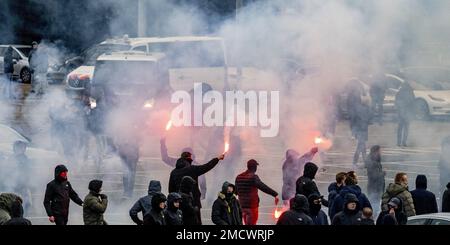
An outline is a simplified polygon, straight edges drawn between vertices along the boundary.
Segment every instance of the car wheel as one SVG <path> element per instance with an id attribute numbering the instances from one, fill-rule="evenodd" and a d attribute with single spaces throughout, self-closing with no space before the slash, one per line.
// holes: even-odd
<path id="1" fill-rule="evenodd" d="M 415 104 L 416 116 L 417 119 L 422 120 L 427 120 L 430 118 L 430 114 L 428 105 L 425 100 L 419 99 L 421 100 L 417 100 Z"/>
<path id="2" fill-rule="evenodd" d="M 21 79 L 23 83 L 29 83 L 27 84 L 31 83 L 31 71 L 27 68 L 23 68 L 20 73 L 20 79 Z"/>

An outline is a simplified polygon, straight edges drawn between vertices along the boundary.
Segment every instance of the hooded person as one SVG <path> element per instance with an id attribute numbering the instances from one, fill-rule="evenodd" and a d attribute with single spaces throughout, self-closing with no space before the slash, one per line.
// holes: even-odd
<path id="1" fill-rule="evenodd" d="M 417 175 L 416 180 L 416 189 L 412 191 L 411 190 L 411 194 L 413 199 L 416 215 L 427 214 L 432 213 L 436 213 L 438 212 L 438 208 L 436 199 L 435 195 L 431 192 L 427 190 L 427 179 L 425 175 Z"/>
<path id="2" fill-rule="evenodd" d="M 450 212 L 450 182 L 446 185 L 447 189 L 444 192 L 442 198 L 442 212 Z"/>
<path id="3" fill-rule="evenodd" d="M 407 217 L 404 211 L 403 206 L 404 206 L 401 199 L 397 197 L 392 197 L 389 201 L 387 205 L 388 205 L 388 210 L 382 211 L 379 215 L 376 222 L 376 225 L 406 225 L 407 221 Z"/>
<path id="4" fill-rule="evenodd" d="M 170 157 L 168 154 L 168 150 L 166 144 L 166 140 L 167 139 L 163 138 L 160 141 L 160 150 L 162 161 L 167 165 L 174 168 L 176 167 L 177 159 L 177 158 Z M 198 181 L 200 189 L 201 195 L 201 200 L 205 199 L 205 197 L 207 190 L 206 183 L 206 179 L 204 175 L 202 175 L 198 177 Z M 186 147 L 182 149 L 182 152 L 188 152 L 191 154 L 192 158 L 192 165 L 201 165 L 200 163 L 196 161 L 196 156 L 194 153 L 193 149 L 190 147 Z"/>
<path id="5" fill-rule="evenodd" d="M 318 194 L 320 197 L 321 195 L 315 182 L 314 183 L 315 176 L 318 170 L 319 169 L 317 165 L 311 162 L 309 162 L 305 164 L 303 174 L 301 177 L 297 179 L 296 184 L 296 194 L 301 194 L 305 196 L 309 196 L 314 193 Z M 322 199 L 322 204 L 327 207 L 328 207 L 328 201 L 324 199 Z"/>
<path id="6" fill-rule="evenodd" d="M 179 192 L 182 198 L 180 206 L 180 210 L 182 211 L 183 217 L 183 225 L 201 225 L 201 223 L 198 206 L 195 205 L 193 195 L 193 190 L 196 182 L 191 176 L 186 176 L 182 178 L 179 190 Z"/>
<path id="7" fill-rule="evenodd" d="M 358 183 L 357 177 L 354 171 L 349 171 L 345 180 L 345 185 L 340 192 L 333 201 L 333 205 L 330 209 L 330 217 L 332 220 L 334 216 L 345 208 L 345 199 L 346 195 L 351 194 L 355 195 L 358 200 L 358 210 L 361 211 L 367 207 L 372 209 L 372 206 L 366 195 L 362 192 L 361 188 L 357 185 Z"/>
<path id="8" fill-rule="evenodd" d="M 258 190 L 260 190 L 267 194 L 272 195 L 275 199 L 275 205 L 277 205 L 279 200 L 277 192 L 265 184 L 261 181 L 258 175 L 256 175 L 257 167 L 259 164 L 256 160 L 250 159 L 247 163 L 247 170 L 237 176 L 235 181 L 236 187 L 236 192 L 239 198 L 240 203 L 242 208 L 242 214 L 244 221 L 244 225 L 256 225 L 258 218 L 259 198 L 258 194 Z"/>
<path id="9" fill-rule="evenodd" d="M 235 186 L 228 182 L 224 182 L 221 192 L 219 192 L 218 197 L 214 202 L 212 207 L 212 211 L 211 218 L 213 223 L 217 225 L 242 225 L 242 212 L 239 201 L 235 194 Z"/>
<path id="10" fill-rule="evenodd" d="M 367 192 L 371 203 L 374 204 L 375 212 L 378 213 L 378 209 L 381 197 L 385 189 L 385 173 L 382 168 L 381 161 L 381 154 L 379 145 L 375 145 L 371 147 L 369 155 L 365 162 L 365 166 L 367 169 L 367 175 L 368 179 L 367 188 Z"/>
<path id="11" fill-rule="evenodd" d="M 15 201 L 17 200 L 22 201 L 20 197 L 15 194 L 11 193 L 3 193 L 1 194 L 0 195 L 0 225 L 4 224 L 6 222 L 11 219 L 13 215 L 12 212 L 13 206 Z"/>
<path id="12" fill-rule="evenodd" d="M 219 162 L 219 160 L 223 160 L 224 156 L 223 154 L 218 157 L 214 158 L 207 163 L 202 165 L 192 165 L 193 160 L 192 158 L 192 154 L 188 152 L 183 152 L 181 158 L 177 160 L 176 167 L 175 169 L 171 171 L 169 181 L 169 193 L 179 191 L 181 181 L 183 177 L 188 176 L 192 178 L 195 182 L 192 192 L 194 205 L 198 207 L 199 211 L 198 213 L 199 217 L 197 218 L 201 221 L 200 212 L 201 206 L 201 193 L 198 184 L 198 178 L 213 169 Z"/>
<path id="13" fill-rule="evenodd" d="M 11 219 L 5 222 L 3 225 L 11 225 L 15 226 L 24 225 L 32 225 L 32 223 L 27 219 L 23 218 L 24 212 L 21 200 L 20 199 L 16 199 L 13 203 L 11 207 Z"/>
<path id="14" fill-rule="evenodd" d="M 166 225 L 183 225 L 183 215 L 181 209 L 180 211 L 180 207 L 182 200 L 182 198 L 180 194 L 176 192 L 175 192 L 168 194 L 167 203 L 167 207 L 164 211 L 164 214 Z"/>
<path id="15" fill-rule="evenodd" d="M 291 198 L 290 203 L 290 210 L 283 212 L 279 218 L 276 224 L 277 225 L 314 225 L 314 223 L 312 219 L 307 215 L 309 211 L 309 207 L 308 200 L 305 196 L 300 194 L 296 194 L 294 198 Z"/>
<path id="16" fill-rule="evenodd" d="M 68 179 L 68 169 L 63 165 L 59 165 L 55 167 L 55 177 L 52 181 L 47 184 L 45 195 L 43 203 L 50 222 L 54 223 L 57 225 L 67 225 L 69 212 L 69 205 L 71 200 L 80 206 L 83 206 L 83 201 L 79 198 L 78 194 L 74 191 Z"/>
<path id="17" fill-rule="evenodd" d="M 132 207 L 129 212 L 129 214 L 134 223 L 138 225 L 143 225 L 143 220 L 139 219 L 138 214 L 138 213 L 142 212 L 142 216 L 143 218 L 146 214 L 150 212 L 152 207 L 151 205 L 151 201 L 153 196 L 158 193 L 161 193 L 161 186 L 160 181 L 155 180 L 151 180 L 149 183 L 148 190 L 148 195 L 142 197 L 137 201 L 135 203 Z"/>
<path id="18" fill-rule="evenodd" d="M 167 199 L 165 195 L 161 193 L 156 193 L 153 197 L 151 201 L 152 208 L 150 212 L 144 216 L 144 225 L 166 225 L 164 214 L 164 210 L 166 206 L 165 201 L 166 203 Z"/>
<path id="19" fill-rule="evenodd" d="M 362 212 L 360 208 L 359 200 L 358 199 L 355 195 L 351 193 L 347 193 L 345 196 L 344 209 L 335 215 L 332 220 L 332 225 L 361 225 L 362 223 Z"/>
<path id="20" fill-rule="evenodd" d="M 106 194 L 100 194 L 102 187 L 102 180 L 92 180 L 89 184 L 88 188 L 90 192 L 84 199 L 83 208 L 83 219 L 85 225 L 107 225 L 107 223 L 104 219 L 104 215 L 103 215 L 106 210 L 108 204 L 108 200 Z"/>
<path id="21" fill-rule="evenodd" d="M 326 214 L 321 208 L 322 207 L 321 200 L 322 197 L 315 193 L 313 193 L 308 197 L 309 207 L 309 211 L 308 215 L 310 216 L 313 221 L 315 225 L 329 225 L 328 218 Z"/>
<path id="22" fill-rule="evenodd" d="M 405 213 L 408 217 L 416 215 L 414 203 L 412 196 L 408 189 L 408 179 L 405 173 L 400 172 L 396 174 L 395 179 L 394 178 L 395 183 L 390 183 L 387 188 L 385 193 L 383 194 L 382 199 L 381 207 L 382 211 L 388 211 L 388 204 L 389 200 L 393 197 L 397 197 L 401 199 L 403 205 L 403 209 Z"/>
<path id="23" fill-rule="evenodd" d="M 313 159 L 314 156 L 317 152 L 319 148 L 315 147 L 311 149 L 311 150 L 300 157 L 298 152 L 292 149 L 286 150 L 286 158 L 283 164 L 282 169 L 283 175 L 282 198 L 284 204 L 287 205 L 290 199 L 295 196 L 296 186 L 296 180 L 303 174 L 302 170 L 303 170 L 305 164 Z"/>

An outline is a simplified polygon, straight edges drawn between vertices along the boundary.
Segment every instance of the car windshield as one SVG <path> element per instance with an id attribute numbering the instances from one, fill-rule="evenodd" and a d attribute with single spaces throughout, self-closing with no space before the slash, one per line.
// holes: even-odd
<path id="1" fill-rule="evenodd" d="M 216 67 L 221 67 L 225 66 L 225 59 L 221 41 L 217 40 L 211 41 L 199 41 L 177 42 L 151 43 L 149 46 L 150 52 L 160 52 L 165 53 L 168 58 L 169 68 L 181 68 Z"/>
<path id="2" fill-rule="evenodd" d="M 85 65 L 90 66 L 94 66 L 96 61 L 99 56 L 105 53 L 120 51 L 126 51 L 130 49 L 131 47 L 130 45 L 122 44 L 103 44 L 92 47 L 85 51 L 83 55 L 85 58 Z"/>
<path id="3" fill-rule="evenodd" d="M 414 90 L 450 90 L 450 70 L 444 69 L 440 69 L 432 68 L 428 69 L 422 68 L 424 69 L 404 69 L 402 73 L 402 77 L 409 81 Z"/>
<path id="4" fill-rule="evenodd" d="M 157 91 L 161 85 L 158 80 L 157 66 L 155 62 L 145 61 L 97 61 L 94 76 L 94 85 L 99 86 L 97 85 L 107 86 L 116 96 L 137 96 L 142 95 L 146 97 L 153 94 L 153 91 Z"/>
<path id="5" fill-rule="evenodd" d="M 21 141 L 26 142 L 28 143 L 29 141 L 17 132 L 11 128 L 7 126 L 3 125 L 0 124 L 0 143 L 3 144 L 11 145 L 11 148 L 15 141 Z"/>

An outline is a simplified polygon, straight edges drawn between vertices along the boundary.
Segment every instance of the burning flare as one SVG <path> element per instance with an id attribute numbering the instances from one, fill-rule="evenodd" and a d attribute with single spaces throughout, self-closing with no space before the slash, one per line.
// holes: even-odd
<path id="1" fill-rule="evenodd" d="M 283 211 L 284 210 L 279 210 L 276 208 L 274 212 L 274 217 L 277 219 L 280 217 Z"/>
<path id="2" fill-rule="evenodd" d="M 229 149 L 229 143 L 227 142 L 226 141 L 224 149 L 224 153 L 227 153 Z"/>
<path id="3" fill-rule="evenodd" d="M 170 119 L 166 125 L 166 131 L 169 131 L 172 126 L 172 122 Z"/>
<path id="4" fill-rule="evenodd" d="M 315 144 L 321 144 L 323 141 L 324 140 L 320 137 L 315 137 L 315 141 L 314 139 Z"/>

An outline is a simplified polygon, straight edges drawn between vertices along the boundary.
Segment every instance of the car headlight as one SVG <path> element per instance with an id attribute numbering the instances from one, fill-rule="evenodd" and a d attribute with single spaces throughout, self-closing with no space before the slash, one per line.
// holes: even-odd
<path id="1" fill-rule="evenodd" d="M 447 100 L 444 99 L 435 97 L 431 95 L 428 95 L 430 99 L 435 100 L 433 101 L 444 102 Z"/>

